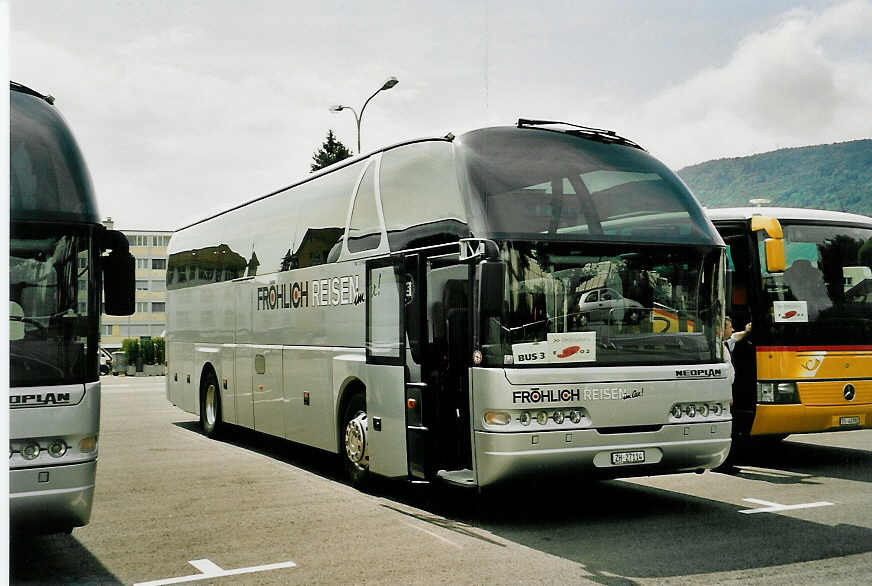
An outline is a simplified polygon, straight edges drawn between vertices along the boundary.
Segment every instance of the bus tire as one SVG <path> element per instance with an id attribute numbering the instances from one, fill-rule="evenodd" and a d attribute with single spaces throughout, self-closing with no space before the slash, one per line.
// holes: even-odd
<path id="1" fill-rule="evenodd" d="M 204 435 L 211 438 L 217 437 L 221 430 L 222 426 L 222 420 L 220 392 L 217 379 L 214 373 L 210 371 L 204 379 L 201 391 L 200 404 L 200 422 Z"/>
<path id="2" fill-rule="evenodd" d="M 346 473 L 352 485 L 356 488 L 361 489 L 365 488 L 368 483 L 370 475 L 369 468 L 369 459 L 367 437 L 367 417 L 364 394 L 360 393 L 355 393 L 348 402 L 343 413 L 342 424 L 342 457 Z"/>

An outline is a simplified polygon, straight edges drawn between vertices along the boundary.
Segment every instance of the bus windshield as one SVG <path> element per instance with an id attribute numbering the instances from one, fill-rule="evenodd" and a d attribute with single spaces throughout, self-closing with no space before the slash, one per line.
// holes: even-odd
<path id="1" fill-rule="evenodd" d="M 765 269 L 764 235 L 758 234 L 758 246 L 766 306 L 771 310 L 772 322 L 767 342 L 772 344 L 811 345 L 838 344 L 842 345 L 867 344 L 872 337 L 872 229 L 867 228 L 831 225 L 789 224 L 785 222 L 783 226 L 787 269 L 782 273 L 768 273 Z"/>
<path id="2" fill-rule="evenodd" d="M 518 366 L 556 336 L 568 334 L 566 348 L 576 348 L 570 361 L 574 366 L 636 364 L 683 363 L 721 361 L 723 352 L 716 325 L 721 323 L 723 313 L 718 300 L 722 285 L 720 277 L 723 252 L 721 248 L 652 245 L 578 244 L 549 241 L 510 241 L 502 243 L 502 256 L 506 265 L 507 285 L 504 314 L 499 334 L 492 330 L 485 335 L 498 345 L 490 350 L 491 357 Z M 561 357 L 548 355 L 544 362 L 560 362 Z"/>
<path id="3" fill-rule="evenodd" d="M 93 311 L 91 297 L 91 255 L 87 233 L 70 228 L 66 232 L 57 226 L 21 224 L 12 224 L 10 238 L 10 375 L 12 387 L 84 383 L 93 370 L 87 367 L 96 359 L 96 320 L 88 317 Z"/>
<path id="4" fill-rule="evenodd" d="M 474 233 L 497 239 L 527 239 L 656 242 L 714 244 L 719 240 L 699 205 L 681 181 L 664 165 L 639 148 L 601 142 L 571 134 L 532 129 L 494 128 L 468 133 L 462 137 L 460 152 L 465 162 Z"/>

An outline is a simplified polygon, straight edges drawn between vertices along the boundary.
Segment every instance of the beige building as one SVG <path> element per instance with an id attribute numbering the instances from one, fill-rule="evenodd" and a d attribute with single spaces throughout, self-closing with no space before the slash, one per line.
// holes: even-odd
<path id="1" fill-rule="evenodd" d="M 132 316 L 110 316 L 105 314 L 101 315 L 101 345 L 110 351 L 121 347 L 122 340 L 126 338 L 156 337 L 163 336 L 166 328 L 166 282 L 167 246 L 173 231 L 137 230 L 120 230 L 127 236 L 130 246 L 130 251 L 136 259 L 135 277 L 136 281 L 135 312 Z M 107 228 L 114 229 L 112 219 L 108 218 L 103 223 Z"/>

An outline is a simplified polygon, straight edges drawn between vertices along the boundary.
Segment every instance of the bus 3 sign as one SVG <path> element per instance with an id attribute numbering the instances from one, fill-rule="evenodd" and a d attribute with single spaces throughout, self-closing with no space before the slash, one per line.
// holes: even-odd
<path id="1" fill-rule="evenodd" d="M 518 344 L 512 346 L 514 364 L 553 363 L 580 362 L 591 362 L 596 360 L 596 332 L 570 332 L 558 334 L 547 333 L 546 341 Z"/>

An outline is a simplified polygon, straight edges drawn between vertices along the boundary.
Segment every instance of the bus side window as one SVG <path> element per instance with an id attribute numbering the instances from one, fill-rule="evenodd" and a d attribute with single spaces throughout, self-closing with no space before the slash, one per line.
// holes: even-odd
<path id="1" fill-rule="evenodd" d="M 427 141 L 387 150 L 382 156 L 379 174 L 379 190 L 390 249 L 394 251 L 403 249 L 451 242 L 468 235 L 467 216 L 457 177 L 451 143 L 439 141 Z"/>
<path id="2" fill-rule="evenodd" d="M 370 164 L 366 170 L 359 186 L 353 206 L 348 230 L 347 245 L 349 252 L 354 253 L 361 252 L 378 248 L 381 242 L 381 224 L 378 214 L 375 197 L 374 172 L 375 164 Z"/>

